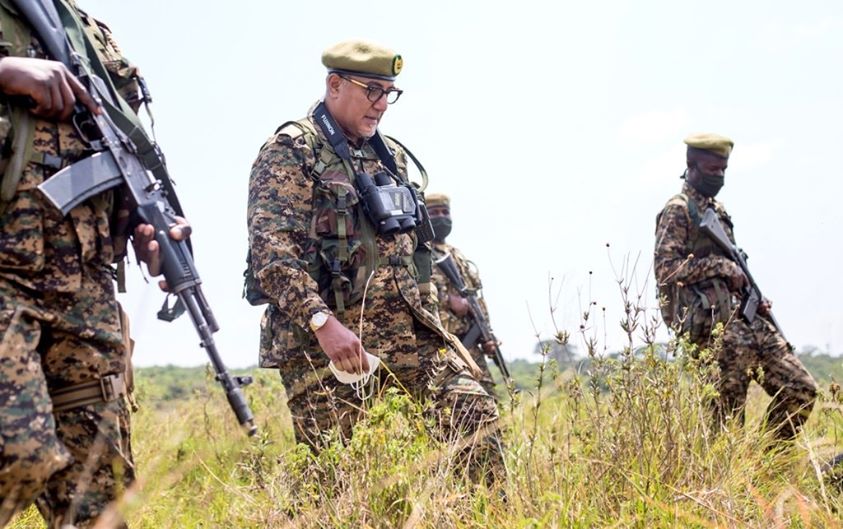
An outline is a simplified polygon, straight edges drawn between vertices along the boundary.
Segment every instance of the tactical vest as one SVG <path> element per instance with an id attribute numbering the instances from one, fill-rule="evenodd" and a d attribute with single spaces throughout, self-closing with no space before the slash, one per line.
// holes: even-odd
<path id="1" fill-rule="evenodd" d="M 376 229 L 364 214 L 354 185 L 355 177 L 353 168 L 338 156 L 330 145 L 323 142 L 310 119 L 305 118 L 297 121 L 286 122 L 276 130 L 276 134 L 283 133 L 295 139 L 301 136 L 313 153 L 315 160 L 312 166 L 304 159 L 303 170 L 313 181 L 312 216 L 309 226 L 309 243 L 305 248 L 303 257 L 309 274 L 318 284 L 320 295 L 332 309 L 340 313 L 362 299 L 368 278 L 381 266 L 407 266 L 418 283 L 430 282 L 432 260 L 428 249 L 418 245 L 414 256 L 382 256 L 378 254 L 377 235 Z M 244 297 L 253 305 L 262 305 L 271 301 L 261 289 L 254 274 L 249 250 L 244 278 Z M 406 182 L 406 161 L 397 158 L 398 171 L 397 178 Z M 394 152 L 399 144 L 395 139 L 387 138 L 390 149 Z M 411 232 L 415 244 L 417 236 Z"/>
<path id="2" fill-rule="evenodd" d="M 718 322 L 726 322 L 732 314 L 734 307 L 733 297 L 724 278 L 717 277 L 681 286 L 674 282 L 662 286 L 660 292 L 663 297 L 663 301 L 660 307 L 664 321 L 674 329 L 690 335 L 692 340 L 699 341 L 709 336 L 714 324 Z M 671 198 L 667 205 L 682 205 L 688 212 L 689 226 L 688 251 L 697 259 L 714 255 L 728 258 L 730 257 L 699 229 L 702 218 L 697 202 L 684 193 L 680 193 Z M 718 219 L 731 229 L 731 219 L 718 213 Z M 660 212 L 657 218 L 657 226 L 661 217 Z"/>

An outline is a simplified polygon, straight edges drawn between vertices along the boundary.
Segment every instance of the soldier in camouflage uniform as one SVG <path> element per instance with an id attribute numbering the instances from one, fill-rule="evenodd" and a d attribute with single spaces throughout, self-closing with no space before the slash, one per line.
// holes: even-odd
<path id="1" fill-rule="evenodd" d="M 450 212 L 450 198 L 443 194 L 428 194 L 426 201 L 435 233 L 433 244 L 434 256 L 451 255 L 467 287 L 477 293 L 479 303 L 487 322 L 490 322 L 487 306 L 480 293 L 482 285 L 476 266 L 470 261 L 455 247 L 445 242 L 452 228 L 452 220 Z M 463 340 L 475 323 L 469 311 L 468 302 L 451 284 L 439 267 L 433 266 L 432 281 L 437 290 L 439 305 L 439 314 L 442 325 L 446 330 Z M 479 342 L 469 350 L 482 373 L 479 381 L 490 395 L 496 396 L 494 389 L 495 383 L 488 366 L 487 355 L 494 354 L 495 342 L 483 343 Z"/>
<path id="2" fill-rule="evenodd" d="M 98 515 L 134 480 L 127 401 L 129 361 L 128 327 L 115 299 L 112 264 L 125 254 L 128 211 L 117 206 L 118 193 L 105 192 L 77 206 L 64 217 L 36 188 L 58 170 L 87 156 L 87 148 L 69 121 L 76 100 L 93 112 L 102 111 L 63 64 L 48 60 L 34 33 L 6 0 L 0 0 L 0 92 L 4 96 L 0 111 L 2 194 L 0 198 L 0 425 L 0 528 L 15 514 L 35 500 L 49 527 L 91 527 Z M 72 0 L 62 0 L 92 41 L 120 94 L 136 109 L 140 103 L 135 69 L 122 56 L 106 26 L 77 9 Z M 152 226 L 140 225 L 134 233 L 136 255 L 148 263 L 151 275 L 159 274 L 157 242 L 152 241 Z M 187 235 L 186 225 L 170 232 L 180 238 Z M 24 97 L 32 99 L 33 106 L 20 106 Z"/>
<path id="3" fill-rule="evenodd" d="M 360 417 L 363 404 L 349 385 L 339 383 L 327 368 L 330 360 L 341 370 L 353 373 L 369 370 L 363 350 L 383 360 L 375 382 L 404 388 L 419 399 L 432 399 L 443 437 L 463 437 L 476 464 L 490 461 L 494 467 L 501 463 L 496 405 L 467 367 L 468 362 L 454 353 L 455 339 L 441 328 L 438 317 L 427 308 L 437 305 L 429 281 L 432 263 L 429 245 L 420 243 L 416 228 L 383 234 L 362 206 L 366 198 L 362 181 L 367 173 L 399 186 L 407 183 L 405 151 L 394 141 L 383 137 L 376 128 L 388 105 L 402 93 L 393 84 L 402 66 L 401 57 L 388 49 L 362 41 L 348 41 L 326 50 L 321 61 L 328 69 L 325 98 L 301 120 L 283 124 L 263 146 L 252 168 L 249 190 L 248 225 L 250 248 L 250 270 L 266 298 L 251 302 L 268 302 L 261 329 L 261 367 L 280 368 L 297 440 L 318 449 L 334 426 L 344 438 L 350 437 L 352 424 Z"/>
<path id="4" fill-rule="evenodd" d="M 654 267 L 665 321 L 676 331 L 684 334 L 698 347 L 713 347 L 720 369 L 716 384 L 720 397 L 715 406 L 716 418 L 721 425 L 729 416 L 737 416 L 741 423 L 749 383 L 755 379 L 772 398 L 767 411 L 767 425 L 780 439 L 790 439 L 796 436 L 811 411 L 816 395 L 816 384 L 794 353 L 786 340 L 769 319 L 770 303 L 765 299 L 754 322 L 749 324 L 740 316 L 741 289 L 748 280 L 739 267 L 698 228 L 706 208 L 713 208 L 730 239 L 734 242 L 732 222 L 723 205 L 714 198 L 722 186 L 733 142 L 722 136 L 711 134 L 697 134 L 687 138 L 687 168 L 682 192 L 669 200 L 657 219 Z M 722 342 L 711 335 L 717 323 L 724 324 Z"/>

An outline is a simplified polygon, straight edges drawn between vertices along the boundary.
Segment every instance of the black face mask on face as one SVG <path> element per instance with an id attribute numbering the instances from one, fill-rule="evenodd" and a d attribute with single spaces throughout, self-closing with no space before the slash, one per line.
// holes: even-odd
<path id="1" fill-rule="evenodd" d="M 443 242 L 450 233 L 452 228 L 452 219 L 448 217 L 435 217 L 430 219 L 434 232 L 434 237 L 436 241 Z"/>
<path id="2" fill-rule="evenodd" d="M 697 178 L 689 179 L 688 182 L 694 189 L 707 198 L 711 198 L 717 195 L 724 184 L 725 177 L 721 174 L 705 173 L 698 169 L 696 170 Z"/>

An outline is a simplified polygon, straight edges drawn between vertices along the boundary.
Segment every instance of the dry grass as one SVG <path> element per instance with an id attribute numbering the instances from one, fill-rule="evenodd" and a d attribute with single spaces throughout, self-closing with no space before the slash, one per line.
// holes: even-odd
<path id="1" fill-rule="evenodd" d="M 770 437 L 758 427 L 767 397 L 754 385 L 747 412 L 747 427 L 733 425 L 727 433 L 714 432 L 707 409 L 715 391 L 706 381 L 710 363 L 706 351 L 690 357 L 687 343 L 656 344 L 653 338 L 658 321 L 627 288 L 634 269 L 624 262 L 618 283 L 625 309 L 621 329 L 629 343 L 617 356 L 601 356 L 589 301 L 576 339 L 585 345 L 591 360 L 588 373 L 558 372 L 552 363 L 544 363 L 533 390 L 521 392 L 503 411 L 508 476 L 493 489 L 466 483 L 445 447 L 433 440 L 420 405 L 395 390 L 371 405 L 348 447 L 336 442 L 317 456 L 293 442 L 281 384 L 275 373 L 261 372 L 247 393 L 260 425 L 259 436 L 248 440 L 236 427 L 222 396 L 213 388 L 208 396 L 196 395 L 165 409 L 145 405 L 134 419 L 136 456 L 141 480 L 114 509 L 124 512 L 133 528 L 260 528 L 271 527 L 404 528 L 683 527 L 842 527 L 843 495 L 821 479 L 821 465 L 835 450 L 834 442 L 843 435 L 843 406 L 825 391 L 804 432 L 792 446 L 770 448 Z M 17 529 L 43 526 L 32 510 L 12 524 Z M 557 328 L 557 340 L 570 340 L 570 334 Z"/>

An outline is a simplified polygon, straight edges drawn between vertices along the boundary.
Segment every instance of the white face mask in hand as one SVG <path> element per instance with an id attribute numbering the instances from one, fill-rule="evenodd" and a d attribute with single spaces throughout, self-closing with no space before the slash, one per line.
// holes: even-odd
<path id="1" fill-rule="evenodd" d="M 381 361 L 378 357 L 364 351 L 368 361 L 369 369 L 367 372 L 358 374 L 345 372 L 336 367 L 333 362 L 329 362 L 328 366 L 337 380 L 342 383 L 351 385 L 355 390 L 357 397 L 361 400 L 365 400 L 371 397 L 371 393 L 366 394 L 364 390 L 371 377 L 379 366 Z"/>

